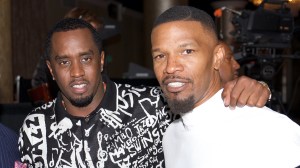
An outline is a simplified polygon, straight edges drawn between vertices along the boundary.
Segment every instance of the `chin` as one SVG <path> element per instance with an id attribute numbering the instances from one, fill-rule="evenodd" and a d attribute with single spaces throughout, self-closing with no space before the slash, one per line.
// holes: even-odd
<path id="1" fill-rule="evenodd" d="M 77 107 L 85 107 L 89 105 L 92 101 L 93 99 L 93 95 L 88 95 L 90 96 L 81 96 L 78 98 L 72 98 L 68 100 L 72 103 L 71 104 Z"/>
<path id="2" fill-rule="evenodd" d="M 180 99 L 171 99 L 167 98 L 167 101 L 170 108 L 172 112 L 172 113 L 177 114 L 186 113 L 190 111 L 194 108 L 194 97 L 192 96 L 189 97 Z"/>

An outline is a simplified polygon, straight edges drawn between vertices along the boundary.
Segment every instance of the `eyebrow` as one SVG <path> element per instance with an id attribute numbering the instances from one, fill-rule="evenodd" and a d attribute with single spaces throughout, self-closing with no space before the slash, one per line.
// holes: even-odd
<path id="1" fill-rule="evenodd" d="M 190 42 L 188 43 L 184 43 L 179 45 L 179 48 L 184 48 L 190 46 L 194 46 L 194 44 Z M 160 48 L 156 48 L 151 51 L 153 52 L 159 52 L 160 50 Z"/>
<path id="2" fill-rule="evenodd" d="M 95 55 L 94 54 L 93 50 L 89 49 L 88 51 L 81 52 L 80 51 L 79 56 L 81 56 L 89 54 Z M 68 58 L 68 55 L 56 55 L 55 58 L 55 60 L 58 60 Z"/>
<path id="3" fill-rule="evenodd" d="M 193 43 L 182 43 L 184 44 L 180 44 L 179 47 L 182 48 L 190 46 L 193 46 Z"/>
<path id="4" fill-rule="evenodd" d="M 93 50 L 89 49 L 88 51 L 80 52 L 79 55 L 81 56 L 89 54 L 94 55 L 94 54 Z"/>
<path id="5" fill-rule="evenodd" d="M 152 52 L 160 52 L 160 48 L 154 48 L 156 49 L 152 49 Z"/>
<path id="6" fill-rule="evenodd" d="M 57 55 L 53 58 L 56 60 L 59 60 L 64 59 L 69 57 L 67 55 L 63 55 L 59 56 L 61 55 Z"/>

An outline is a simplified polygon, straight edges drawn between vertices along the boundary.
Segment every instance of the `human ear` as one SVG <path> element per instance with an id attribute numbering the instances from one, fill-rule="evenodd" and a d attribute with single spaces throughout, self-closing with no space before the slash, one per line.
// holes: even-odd
<path id="1" fill-rule="evenodd" d="M 100 57 L 101 71 L 102 73 L 103 71 L 105 60 L 105 52 L 103 51 L 101 51 Z"/>
<path id="2" fill-rule="evenodd" d="M 55 76 L 54 78 L 52 67 L 51 64 L 49 60 L 47 60 L 46 63 L 49 70 L 51 74 L 53 80 L 55 80 Z"/>
<path id="3" fill-rule="evenodd" d="M 213 54 L 214 59 L 213 66 L 215 70 L 219 70 L 224 58 L 225 58 L 225 49 L 223 45 L 220 44 L 216 46 L 214 50 L 214 56 Z"/>

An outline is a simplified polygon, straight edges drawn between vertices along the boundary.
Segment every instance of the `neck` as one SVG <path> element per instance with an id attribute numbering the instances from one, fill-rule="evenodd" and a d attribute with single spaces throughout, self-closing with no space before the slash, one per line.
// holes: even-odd
<path id="1" fill-rule="evenodd" d="M 197 102 L 194 106 L 194 108 L 202 104 L 208 100 L 212 97 L 222 88 L 222 84 L 219 76 L 217 75 L 213 75 L 213 77 L 209 80 L 211 81 L 207 89 L 206 88 L 206 92 L 203 94 L 202 99 Z"/>

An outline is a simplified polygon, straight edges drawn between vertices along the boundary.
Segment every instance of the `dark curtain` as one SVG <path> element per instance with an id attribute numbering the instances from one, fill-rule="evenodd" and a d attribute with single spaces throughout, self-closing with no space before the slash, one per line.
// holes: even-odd
<path id="1" fill-rule="evenodd" d="M 36 65 L 39 59 L 43 52 L 44 42 L 46 38 L 47 32 L 46 5 L 46 1 L 42 0 L 11 0 L 12 24 L 12 43 L 13 65 L 13 71 L 14 79 L 18 74 L 25 78 L 31 78 Z"/>

